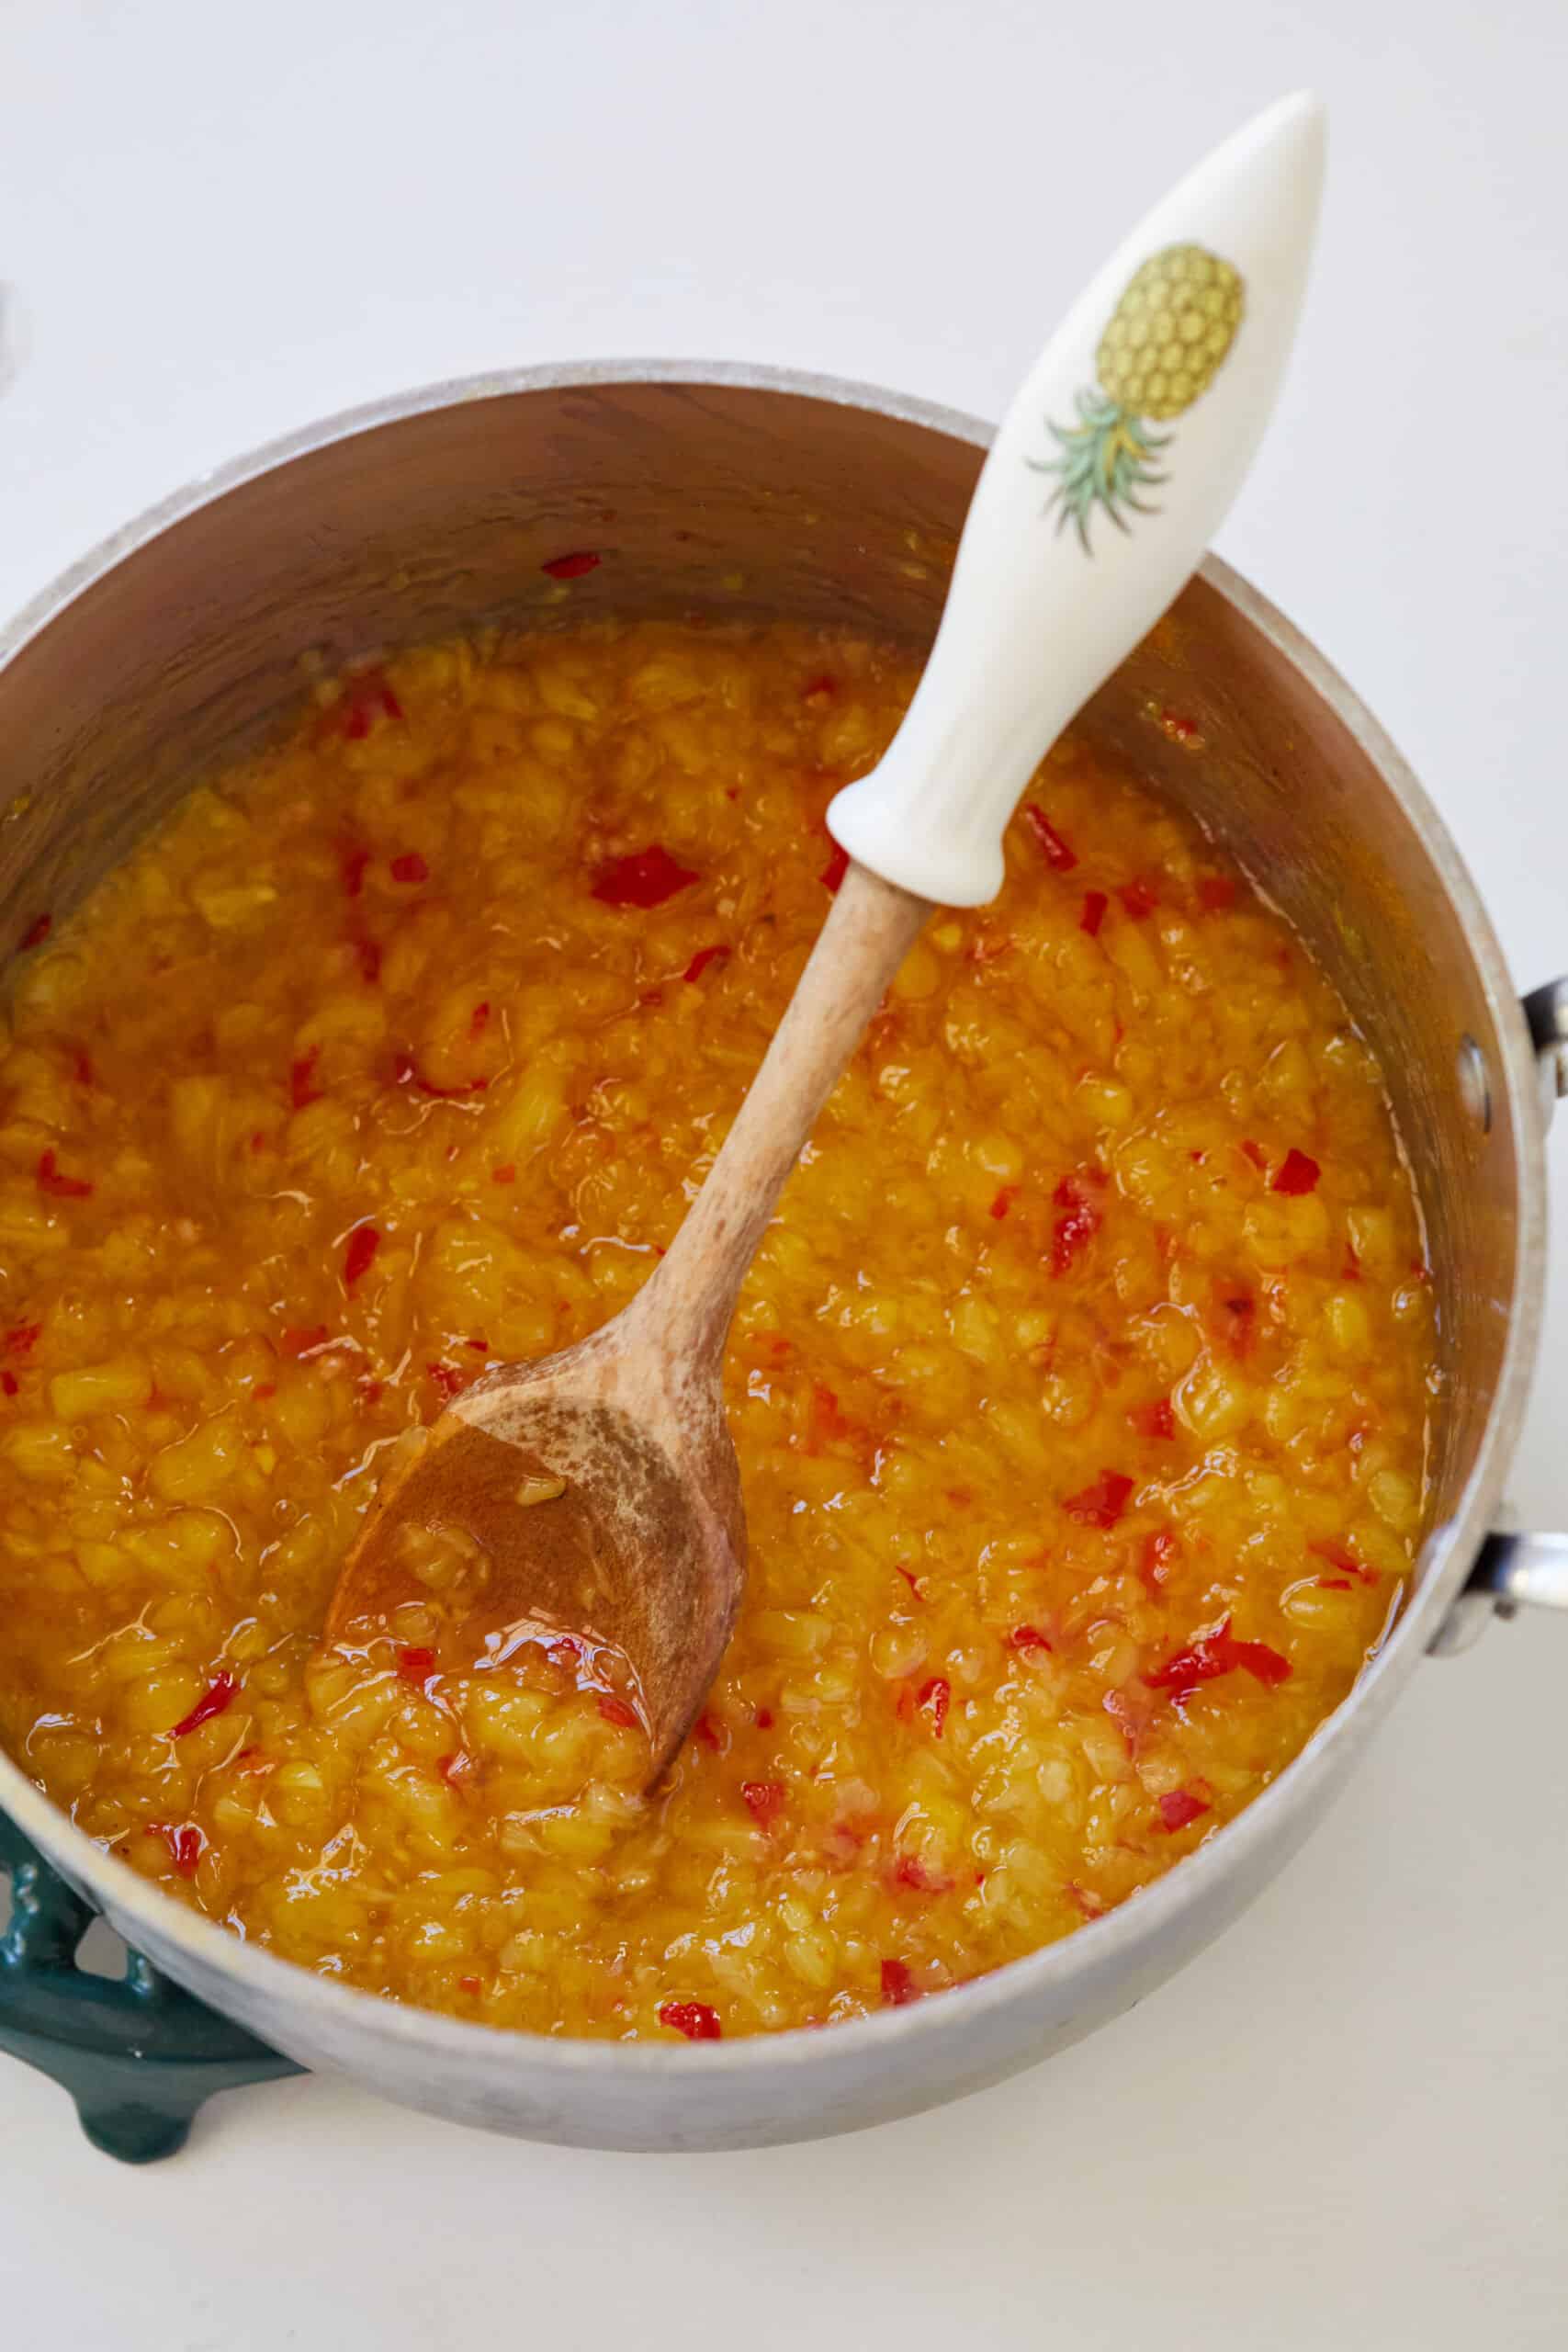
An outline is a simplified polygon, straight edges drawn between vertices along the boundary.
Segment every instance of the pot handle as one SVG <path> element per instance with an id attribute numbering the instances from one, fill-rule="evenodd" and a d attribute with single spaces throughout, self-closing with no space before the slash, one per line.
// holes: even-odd
<path id="1" fill-rule="evenodd" d="M 1453 1656 L 1472 1646 L 1494 1617 L 1513 1618 L 1521 1607 L 1531 1605 L 1568 1611 L 1568 1534 L 1497 1532 L 1485 1539 L 1464 1588 L 1428 1645 L 1429 1656 Z M 1537 989 L 1523 1000 L 1522 1008 L 1539 1057 L 1545 1117 L 1550 1120 L 1557 1100 L 1568 1098 L 1568 978 L 1567 975 Z"/>
<path id="2" fill-rule="evenodd" d="M 11 1921 L 0 1937 L 0 2052 L 39 2069 L 71 2093 L 88 2140 L 105 2154 L 135 2165 L 171 2154 L 183 2144 L 201 2104 L 214 2093 L 299 2073 L 298 2066 L 171 1983 L 138 1954 L 127 1954 L 123 1975 L 112 1979 L 82 1963 L 79 1949 L 95 1915 L 5 1815 L 0 1813 L 0 1891 L 9 1884 Z"/>
<path id="3" fill-rule="evenodd" d="M 1522 1007 L 1540 1061 L 1546 1115 L 1549 1121 L 1556 1102 L 1568 1097 L 1568 975 L 1541 985 L 1524 999 Z"/>
<path id="4" fill-rule="evenodd" d="M 1568 1611 L 1568 1534 L 1495 1532 L 1483 1542 L 1466 1584 L 1427 1647 L 1428 1656 L 1452 1657 L 1471 1648 L 1495 1618 L 1512 1619 L 1522 1606 L 1531 1605 Z"/>

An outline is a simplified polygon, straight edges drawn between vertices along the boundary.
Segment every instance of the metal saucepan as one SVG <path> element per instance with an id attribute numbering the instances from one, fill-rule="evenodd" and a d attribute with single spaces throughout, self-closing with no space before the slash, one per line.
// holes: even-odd
<path id="1" fill-rule="evenodd" d="M 1227 1925 L 1306 1837 L 1424 1652 L 1458 1645 L 1498 1606 L 1568 1599 L 1568 1537 L 1504 1538 L 1493 1532 L 1537 1342 L 1544 1270 L 1543 1125 L 1568 1064 L 1568 980 L 1537 991 L 1521 1012 L 1488 918 L 1441 822 L 1378 725 L 1314 650 L 1242 580 L 1213 560 L 1084 716 L 1087 730 L 1168 789 L 1235 850 L 1317 954 L 1381 1057 L 1428 1217 L 1443 1357 L 1430 1534 L 1409 1605 L 1353 1691 L 1273 1786 L 1196 1853 L 1108 1917 L 958 1991 L 832 2029 L 688 2047 L 511 2035 L 378 1999 L 299 1970 L 173 1902 L 77 1832 L 11 1761 L 0 1756 L 0 1807 L 127 1939 L 193 1992 L 293 2057 L 423 2109 L 526 2137 L 623 2149 L 712 2149 L 787 2141 L 878 2122 L 987 2084 L 1069 2043 L 1137 2000 Z M 67 912 L 201 771 L 256 734 L 299 693 L 307 649 L 331 662 L 500 616 L 714 613 L 832 622 L 927 644 L 987 432 L 973 420 L 852 385 L 772 371 L 606 364 L 444 385 L 328 422 L 194 485 L 109 541 L 48 592 L 0 639 L 0 935 L 18 936 L 39 906 Z M 542 564 L 582 546 L 604 556 L 561 605 Z M 1201 757 L 1158 722 L 1171 710 L 1196 723 Z"/>

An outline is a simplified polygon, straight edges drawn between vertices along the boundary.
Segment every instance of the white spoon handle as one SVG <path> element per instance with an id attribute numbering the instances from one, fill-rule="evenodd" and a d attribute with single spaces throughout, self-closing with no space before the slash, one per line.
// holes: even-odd
<path id="1" fill-rule="evenodd" d="M 1030 773 L 1073 716 L 1166 609 L 1198 564 L 1242 481 L 1271 412 L 1300 312 L 1324 173 L 1325 121 L 1321 103 L 1305 93 L 1280 101 L 1218 149 L 1149 214 L 1083 293 L 1015 399 L 984 467 L 964 530 L 941 630 L 911 707 L 882 763 L 831 802 L 829 828 L 856 861 L 905 889 L 939 903 L 974 906 L 993 898 L 1003 881 L 1002 834 Z"/>

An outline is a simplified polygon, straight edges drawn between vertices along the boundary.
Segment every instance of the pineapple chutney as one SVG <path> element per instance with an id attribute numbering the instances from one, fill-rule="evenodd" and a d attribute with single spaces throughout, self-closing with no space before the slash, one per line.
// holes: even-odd
<path id="1" fill-rule="evenodd" d="M 435 644 L 320 685 L 287 741 L 191 795 L 68 922 L 35 910 L 0 1041 L 0 1739 L 84 1830 L 178 1899 L 300 1964 L 399 1999 L 539 2033 L 708 2039 L 829 2022 L 931 1996 L 1080 1928 L 1142 1890 L 1250 1803 L 1345 1694 L 1397 1611 L 1421 1530 L 1434 1325 L 1418 1215 L 1375 1062 L 1303 946 L 1195 825 L 1071 738 L 1043 763 L 1008 836 L 1006 888 L 991 907 L 932 918 L 825 1112 L 744 1289 L 726 1367 L 751 1541 L 748 1597 L 707 1709 L 666 1781 L 645 1796 L 645 1733 L 614 1658 L 538 1627 L 478 1668 L 447 1642 L 443 1558 L 395 1623 L 323 1645 L 326 1599 L 390 1449 L 491 1363 L 580 1340 L 625 1304 L 671 1240 L 762 1054 L 844 869 L 822 811 L 892 737 L 917 674 L 902 653 L 803 628 L 604 624 Z"/>

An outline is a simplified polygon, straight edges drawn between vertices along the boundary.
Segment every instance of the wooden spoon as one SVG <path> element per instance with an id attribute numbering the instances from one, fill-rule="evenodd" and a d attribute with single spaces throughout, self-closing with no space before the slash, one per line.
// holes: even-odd
<path id="1" fill-rule="evenodd" d="M 1233 499 L 1270 413 L 1299 313 L 1321 186 L 1325 122 L 1317 101 L 1301 95 L 1274 107 L 1220 149 L 1144 221 L 1082 296 L 1015 400 L 976 485 L 939 637 L 904 724 L 877 769 L 837 796 L 828 821 L 852 860 L 792 1001 L 705 1182 L 668 1253 L 632 1304 L 585 1342 L 536 1363 L 499 1365 L 454 1402 L 389 1475 L 341 1573 L 326 1624 L 331 1639 L 436 1589 L 460 1615 L 476 1660 L 521 1627 L 580 1631 L 623 1650 L 637 1676 L 658 1775 L 695 1720 L 731 1631 L 743 1583 L 747 1544 L 737 1462 L 723 1408 L 721 1363 L 738 1292 L 802 1145 L 932 904 L 981 905 L 1001 887 L 1003 829 L 1042 752 L 1178 593 Z"/>

